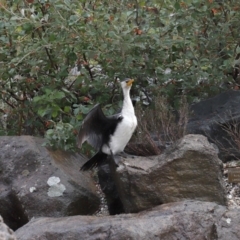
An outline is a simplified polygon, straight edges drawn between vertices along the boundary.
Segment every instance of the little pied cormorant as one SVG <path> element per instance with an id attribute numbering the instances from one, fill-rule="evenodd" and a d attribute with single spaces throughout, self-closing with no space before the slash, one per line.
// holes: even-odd
<path id="1" fill-rule="evenodd" d="M 125 79 L 121 84 L 124 99 L 123 100 L 123 104 L 121 113 L 106 117 L 103 112 L 99 103 L 88 113 L 83 122 L 78 134 L 78 147 L 81 148 L 82 144 L 86 141 L 95 148 L 98 152 L 82 166 L 80 170 L 84 171 L 92 169 L 92 168 L 100 165 L 103 161 L 107 159 L 108 155 L 115 155 L 123 151 L 125 147 L 129 141 L 137 125 L 137 120 L 132 102 L 130 96 L 130 90 L 134 79 Z"/>

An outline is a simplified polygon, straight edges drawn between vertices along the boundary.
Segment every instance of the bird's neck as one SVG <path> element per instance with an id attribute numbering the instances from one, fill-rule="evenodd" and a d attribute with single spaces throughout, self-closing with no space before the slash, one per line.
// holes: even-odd
<path id="1" fill-rule="evenodd" d="M 126 89 L 128 90 L 123 91 L 123 95 L 124 97 L 122 111 L 123 115 L 124 113 L 128 114 L 126 113 L 131 114 L 135 114 L 134 109 L 130 96 L 130 89 Z"/>

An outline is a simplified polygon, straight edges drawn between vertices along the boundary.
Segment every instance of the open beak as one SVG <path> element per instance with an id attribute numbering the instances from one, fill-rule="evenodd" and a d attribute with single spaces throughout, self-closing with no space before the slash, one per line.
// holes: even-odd
<path id="1" fill-rule="evenodd" d="M 134 81 L 134 79 L 130 79 L 129 81 L 128 79 L 127 86 L 129 86 L 130 87 Z"/>

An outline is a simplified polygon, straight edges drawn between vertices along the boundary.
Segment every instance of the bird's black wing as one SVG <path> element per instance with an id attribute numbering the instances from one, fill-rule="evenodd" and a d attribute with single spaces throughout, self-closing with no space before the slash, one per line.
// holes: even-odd
<path id="1" fill-rule="evenodd" d="M 113 133 L 115 129 L 118 122 L 122 120 L 121 115 L 117 114 L 110 117 L 106 117 L 103 112 L 101 108 L 100 104 L 97 104 L 87 115 L 83 121 L 83 122 L 78 134 L 78 147 L 81 148 L 82 144 L 86 141 L 93 147 L 97 150 L 101 150 L 100 149 L 105 141 L 106 141 L 106 137 Z"/>

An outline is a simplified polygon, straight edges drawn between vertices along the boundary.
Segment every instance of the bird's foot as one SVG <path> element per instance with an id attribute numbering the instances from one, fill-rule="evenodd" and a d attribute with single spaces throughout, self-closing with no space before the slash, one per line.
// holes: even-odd
<path id="1" fill-rule="evenodd" d="M 119 153 L 116 155 L 123 158 L 128 158 L 130 155 L 124 152 L 124 151 Z"/>

